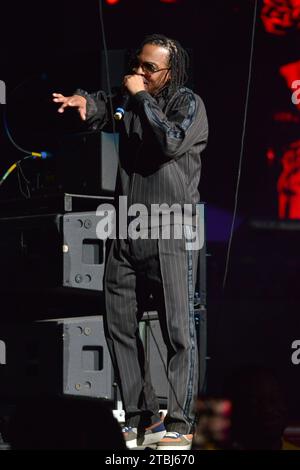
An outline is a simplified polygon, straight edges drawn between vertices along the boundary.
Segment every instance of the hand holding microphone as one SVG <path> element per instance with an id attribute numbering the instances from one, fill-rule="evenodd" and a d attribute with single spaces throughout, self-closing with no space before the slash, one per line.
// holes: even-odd
<path id="1" fill-rule="evenodd" d="M 116 109 L 113 117 L 117 120 L 122 120 L 128 107 L 129 102 L 131 97 L 140 91 L 145 91 L 145 87 L 143 79 L 143 76 L 136 74 L 132 75 L 126 75 L 123 80 L 124 92 L 120 104 Z"/>
<path id="2" fill-rule="evenodd" d="M 130 100 L 130 96 L 128 92 L 126 93 L 124 93 L 122 97 L 119 105 L 116 109 L 114 113 L 114 119 L 118 121 L 122 120 L 124 116 L 128 106 Z"/>

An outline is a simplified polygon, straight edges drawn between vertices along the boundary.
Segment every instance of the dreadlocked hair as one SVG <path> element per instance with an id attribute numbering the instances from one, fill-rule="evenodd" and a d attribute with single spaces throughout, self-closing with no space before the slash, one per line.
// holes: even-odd
<path id="1" fill-rule="evenodd" d="M 171 72 L 171 76 L 170 81 L 166 85 L 162 91 L 164 97 L 169 98 L 174 94 L 178 87 L 183 86 L 187 82 L 188 78 L 189 56 L 185 49 L 181 45 L 178 41 L 169 38 L 161 34 L 153 34 L 145 37 L 136 52 L 137 56 L 139 54 L 145 45 L 150 44 L 157 45 L 163 47 L 169 51 L 169 64 Z"/>

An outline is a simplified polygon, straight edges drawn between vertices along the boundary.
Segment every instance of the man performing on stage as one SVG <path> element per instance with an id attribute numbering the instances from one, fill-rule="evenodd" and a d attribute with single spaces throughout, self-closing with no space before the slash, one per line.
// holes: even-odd
<path id="1" fill-rule="evenodd" d="M 116 374 L 126 416 L 126 421 L 123 431 L 128 448 L 157 444 L 157 450 L 190 450 L 195 417 L 194 406 L 198 391 L 198 356 L 194 321 L 193 298 L 199 250 L 187 250 L 187 240 L 191 235 L 191 226 L 182 224 L 183 237 L 177 238 L 172 230 L 170 237 L 151 237 L 150 230 L 142 230 L 139 238 L 118 238 L 113 241 L 107 261 L 105 276 L 105 294 L 106 310 L 104 318 L 107 342 Z M 180 204 L 183 213 L 186 204 L 192 207 L 192 221 L 196 211 L 196 205 L 199 201 L 198 189 L 201 167 L 200 154 L 206 145 L 208 133 L 207 119 L 204 105 L 200 97 L 184 86 L 187 78 L 188 55 L 177 41 L 157 34 L 145 38 L 137 51 L 123 82 L 123 90 L 130 96 L 126 112 L 117 129 L 120 133 L 120 153 L 116 196 L 128 196 L 128 207 L 134 204 L 143 204 L 150 212 L 153 206 Z M 164 422 L 160 419 L 158 401 L 152 386 L 149 370 L 139 332 L 138 324 L 145 310 L 145 302 L 152 294 L 158 313 L 163 336 L 168 351 L 167 366 L 169 388 L 167 412 Z M 67 107 L 76 107 L 81 117 L 91 129 L 105 130 L 111 124 L 110 101 L 103 91 L 91 94 L 79 89 L 72 97 L 66 97 L 58 93 L 53 94 L 55 102 L 60 104 L 59 112 L 63 112 Z M 162 232 L 164 221 L 158 216 L 158 226 Z M 173 229 L 176 221 L 170 220 Z"/>

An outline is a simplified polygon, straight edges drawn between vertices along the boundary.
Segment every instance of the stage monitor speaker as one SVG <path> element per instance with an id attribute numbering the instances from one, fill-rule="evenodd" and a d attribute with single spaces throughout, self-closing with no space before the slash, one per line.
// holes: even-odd
<path id="1" fill-rule="evenodd" d="M 103 291 L 103 281 L 105 257 L 105 242 L 97 237 L 96 228 L 100 218 L 94 212 L 88 213 L 71 213 L 63 215 L 63 286 L 67 287 L 80 288 L 99 291 Z"/>
<path id="2" fill-rule="evenodd" d="M 89 131 L 70 134 L 61 137 L 60 147 L 56 151 L 58 155 L 57 161 L 56 178 L 56 184 L 66 192 L 90 195 L 109 195 L 113 196 L 115 189 L 118 164 L 118 159 L 119 137 L 117 133 L 111 133 L 96 131 Z"/>
<path id="3" fill-rule="evenodd" d="M 52 319 L 25 325 L 21 324 L 15 325 L 2 324 L 0 336 L 2 347 L 0 367 L 0 396 L 13 397 L 49 395 L 66 395 L 96 397 L 110 400 L 114 398 L 115 388 L 113 382 L 113 371 L 103 329 L 103 316 L 90 317 Z"/>
<path id="4" fill-rule="evenodd" d="M 106 243 L 97 237 L 96 228 L 101 217 L 94 212 L 78 212 L 62 214 L 50 214 L 0 219 L 0 242 L 1 262 L 0 291 L 34 290 L 41 288 L 68 287 L 98 291 L 103 291 L 103 280 L 106 249 Z"/>

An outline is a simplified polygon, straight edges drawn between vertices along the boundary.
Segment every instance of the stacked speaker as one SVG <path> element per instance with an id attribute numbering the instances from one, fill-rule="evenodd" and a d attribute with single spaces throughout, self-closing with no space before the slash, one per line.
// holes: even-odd
<path id="1" fill-rule="evenodd" d="M 112 203 L 111 199 L 93 198 L 94 211 L 72 211 L 78 202 L 78 196 L 69 195 L 69 199 L 65 197 L 65 210 L 60 213 L 50 213 L 0 218 L 1 275 L 2 309 L 0 340 L 0 397 L 44 395 L 66 395 L 95 397 L 116 401 L 118 395 L 103 329 L 104 304 L 103 299 L 103 277 L 108 244 L 97 237 L 97 225 L 101 217 L 95 209 L 104 202 Z M 162 405 L 166 403 L 168 391 L 166 368 L 166 349 L 162 338 L 157 312 L 145 312 L 139 328 L 149 362 L 154 387 Z M 200 356 L 200 390 L 204 387 L 206 366 L 206 301 L 205 278 L 205 244 L 201 250 L 195 301 L 195 318 Z M 79 199 L 86 199 L 90 201 L 92 197 L 82 196 Z"/>
<path id="2" fill-rule="evenodd" d="M 93 198 L 86 196 L 72 196 L 72 201 L 64 196 L 65 210 L 60 213 L 48 213 L 0 218 L 0 245 L 2 262 L 0 287 L 2 302 L 2 310 L 0 330 L 0 397 L 14 397 L 38 395 L 76 395 L 105 398 L 113 401 L 115 393 L 113 371 L 103 331 L 103 280 L 106 251 L 106 243 L 98 238 L 96 232 L 97 224 L 101 217 L 96 215 L 96 208 L 103 202 L 112 202 L 110 198 Z M 78 205 L 78 198 L 94 205 L 94 211 L 69 211 Z"/>

